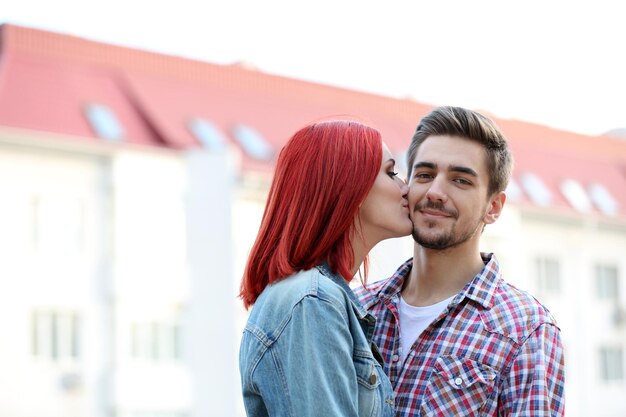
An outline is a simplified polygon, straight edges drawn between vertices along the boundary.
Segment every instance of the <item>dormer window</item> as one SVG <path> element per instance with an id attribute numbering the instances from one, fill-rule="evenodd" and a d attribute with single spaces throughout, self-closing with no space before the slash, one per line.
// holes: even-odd
<path id="1" fill-rule="evenodd" d="M 577 211 L 582 212 L 589 212 L 592 207 L 591 202 L 585 190 L 582 185 L 578 182 L 570 179 L 566 179 L 560 184 L 560 188 L 561 192 L 566 199 Z"/>
<path id="2" fill-rule="evenodd" d="M 237 141 L 241 146 L 246 154 L 255 159 L 264 161 L 268 161 L 272 159 L 274 154 L 274 150 L 260 133 L 251 127 L 240 124 L 233 127 L 233 135 Z"/>
<path id="3" fill-rule="evenodd" d="M 222 152 L 226 147 L 227 139 L 217 126 L 214 125 L 211 121 L 201 118 L 192 118 L 187 125 L 188 128 L 194 136 L 204 147 L 206 149 L 213 152 Z"/>
<path id="4" fill-rule="evenodd" d="M 100 138 L 111 141 L 121 141 L 125 137 L 125 132 L 121 124 L 112 109 L 105 105 L 92 103 L 85 106 L 85 115 L 94 133 Z"/>
<path id="5" fill-rule="evenodd" d="M 521 178 L 522 185 L 526 193 L 535 204 L 542 206 L 547 206 L 551 203 L 552 199 L 552 195 L 550 191 L 539 177 L 533 173 L 527 172 L 522 175 Z"/>
<path id="6" fill-rule="evenodd" d="M 599 210 L 605 214 L 612 216 L 618 214 L 618 204 L 607 189 L 600 184 L 595 183 L 590 185 L 589 190 L 589 194 L 591 199 L 594 204 Z"/>

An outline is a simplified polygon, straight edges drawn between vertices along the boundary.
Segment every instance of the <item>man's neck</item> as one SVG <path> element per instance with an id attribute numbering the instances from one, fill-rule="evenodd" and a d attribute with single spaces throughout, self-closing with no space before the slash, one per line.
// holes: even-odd
<path id="1" fill-rule="evenodd" d="M 478 242 L 468 241 L 456 247 L 443 250 L 427 249 L 415 243 L 414 250 L 413 266 L 402 290 L 402 297 L 408 304 L 416 306 L 426 306 L 434 304 L 456 294 L 483 269 L 484 265 L 478 247 Z"/>

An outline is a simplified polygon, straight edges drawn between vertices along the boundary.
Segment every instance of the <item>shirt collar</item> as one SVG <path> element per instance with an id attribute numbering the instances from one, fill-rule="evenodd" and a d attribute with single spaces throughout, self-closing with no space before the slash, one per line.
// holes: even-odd
<path id="1" fill-rule="evenodd" d="M 493 305 L 494 296 L 502 279 L 498 261 L 493 253 L 481 253 L 482 259 L 485 265 L 481 271 L 467 284 L 453 302 L 453 304 L 459 304 L 465 297 L 473 300 L 481 305 L 486 309 L 490 309 Z"/>
<path id="2" fill-rule="evenodd" d="M 399 294 L 403 287 L 405 279 L 407 278 L 412 268 L 413 262 L 413 257 L 405 262 L 401 265 L 387 282 L 381 287 L 378 295 L 382 298 L 392 298 Z"/>
<path id="3" fill-rule="evenodd" d="M 502 280 L 498 261 L 493 253 L 481 253 L 481 257 L 485 265 L 481 271 L 470 281 L 452 301 L 451 305 L 459 304 L 464 298 L 468 298 L 478 303 L 487 309 L 491 308 L 496 290 L 501 280 Z M 393 275 L 379 290 L 377 296 L 372 298 L 366 303 L 365 308 L 369 308 L 376 300 L 376 298 L 383 298 L 394 300 L 397 295 L 398 297 L 403 287 L 405 279 L 409 276 L 413 263 L 412 257 L 399 267 Z"/>

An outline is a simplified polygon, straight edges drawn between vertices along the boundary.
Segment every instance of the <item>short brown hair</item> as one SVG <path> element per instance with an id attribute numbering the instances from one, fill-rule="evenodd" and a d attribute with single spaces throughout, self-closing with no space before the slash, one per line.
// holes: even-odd
<path id="1" fill-rule="evenodd" d="M 488 195 L 505 190 L 511 175 L 513 160 L 505 136 L 494 122 L 480 113 L 460 107 L 443 106 L 434 109 L 421 120 L 416 129 L 407 153 L 408 178 L 410 178 L 415 157 L 420 146 L 428 137 L 438 135 L 454 136 L 471 140 L 480 143 L 485 149 L 487 166 L 489 178 Z"/>

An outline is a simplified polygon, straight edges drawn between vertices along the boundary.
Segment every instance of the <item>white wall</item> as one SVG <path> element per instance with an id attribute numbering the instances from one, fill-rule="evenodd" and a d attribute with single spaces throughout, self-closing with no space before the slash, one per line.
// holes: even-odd
<path id="1" fill-rule="evenodd" d="M 56 361 L 33 355 L 33 315 L 35 311 L 45 312 L 76 313 L 82 322 L 93 322 L 98 310 L 98 300 L 93 288 L 97 270 L 97 260 L 102 249 L 98 226 L 100 213 L 97 207 L 101 190 L 98 186 L 102 161 L 98 158 L 40 149 L 36 150 L 0 144 L 0 257 L 0 328 L 5 333 L 0 348 L 0 391 L 5 393 L 0 400 L 0 415 L 16 417 L 37 415 L 43 417 L 66 417 L 90 415 L 96 407 L 98 392 L 93 388 L 102 364 L 99 348 L 101 341 L 97 323 L 85 333 L 79 347 L 82 356 L 77 360 L 62 358 Z M 63 389 L 63 378 L 73 378 L 77 384 Z M 62 351 L 69 347 L 63 344 Z"/>

